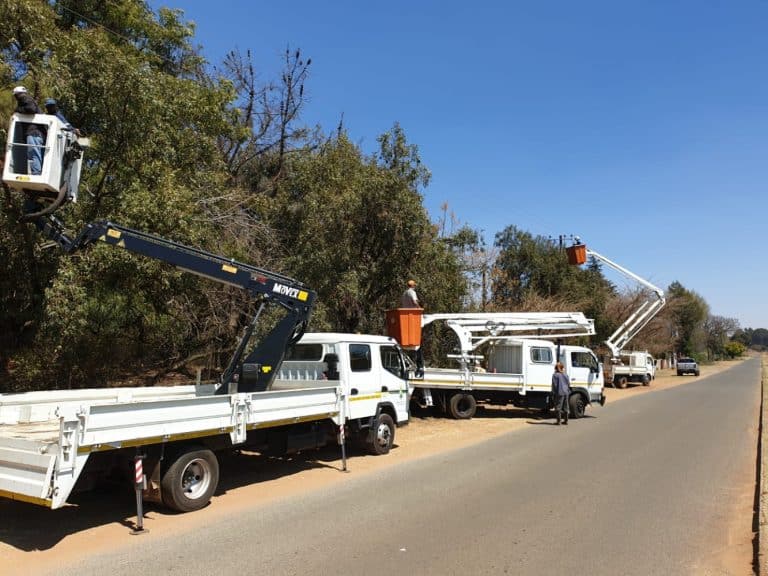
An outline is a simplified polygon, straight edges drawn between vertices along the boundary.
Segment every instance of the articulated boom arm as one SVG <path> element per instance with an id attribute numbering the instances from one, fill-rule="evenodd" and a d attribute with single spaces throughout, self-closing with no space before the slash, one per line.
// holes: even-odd
<path id="1" fill-rule="evenodd" d="M 663 290 L 602 255 L 588 248 L 585 254 L 603 262 L 615 270 L 634 280 L 644 287 L 650 290 L 655 296 L 644 301 L 639 308 L 630 315 L 605 342 L 614 358 L 618 357 L 625 346 L 635 337 L 665 305 L 665 296 Z"/>
<path id="2" fill-rule="evenodd" d="M 300 339 L 309 321 L 316 294 L 294 279 L 152 235 L 103 221 L 87 224 L 77 237 L 71 239 L 64 233 L 58 220 L 49 217 L 36 219 L 35 223 L 45 237 L 56 241 L 68 254 L 82 249 L 98 241 L 168 263 L 185 271 L 245 290 L 257 299 L 258 309 L 221 378 L 219 393 L 228 393 L 231 384 L 237 384 L 238 391 L 245 392 L 265 390 L 270 387 L 288 347 Z M 251 339 L 261 313 L 268 304 L 274 304 L 284 309 L 286 314 L 260 342 L 248 352 Z"/>
<path id="3" fill-rule="evenodd" d="M 481 313 L 429 314 L 422 316 L 422 328 L 436 321 L 444 321 L 458 336 L 460 344 L 459 362 L 464 366 L 470 363 L 474 351 L 481 345 L 485 343 L 517 338 L 538 338 L 545 339 L 595 335 L 594 321 L 585 317 L 582 312 L 539 312 L 537 313 Z"/>

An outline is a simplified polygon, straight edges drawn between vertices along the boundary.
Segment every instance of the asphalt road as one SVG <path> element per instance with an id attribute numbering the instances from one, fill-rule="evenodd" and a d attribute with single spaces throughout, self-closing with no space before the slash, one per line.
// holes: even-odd
<path id="1" fill-rule="evenodd" d="M 557 428 L 549 419 L 481 444 L 400 465 L 279 503 L 246 509 L 222 521 L 179 536 L 149 540 L 136 539 L 119 553 L 85 558 L 81 564 L 56 567 L 56 575 L 127 574 L 310 574 L 314 575 L 497 574 L 683 575 L 703 573 L 702 560 L 723 537 L 733 513 L 735 487 L 754 481 L 760 370 L 759 360 L 751 359 L 726 371 L 682 386 L 639 396 L 592 410 L 592 416 Z"/>

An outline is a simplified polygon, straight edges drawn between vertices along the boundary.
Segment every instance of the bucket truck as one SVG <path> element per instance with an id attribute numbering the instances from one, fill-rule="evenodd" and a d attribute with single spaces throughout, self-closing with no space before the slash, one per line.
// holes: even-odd
<path id="1" fill-rule="evenodd" d="M 665 306 L 665 296 L 663 290 L 620 265 L 586 246 L 576 236 L 574 244 L 566 249 L 569 263 L 573 265 L 582 265 L 591 257 L 636 282 L 645 289 L 647 297 L 613 333 L 605 342 L 611 354 L 610 365 L 606 370 L 606 382 L 618 388 L 626 388 L 628 382 L 637 382 L 647 387 L 655 377 L 655 360 L 647 351 L 623 351 L 627 345 L 653 318 Z"/>
<path id="2" fill-rule="evenodd" d="M 574 418 L 582 417 L 590 404 L 605 404 L 602 368 L 595 355 L 586 347 L 560 344 L 559 340 L 568 337 L 588 336 L 595 333 L 593 321 L 576 312 L 422 314 L 420 309 L 404 308 L 387 311 L 388 332 L 406 349 L 420 347 L 422 329 L 434 323 L 444 323 L 458 339 L 457 353 L 447 355 L 451 361 L 458 363 L 458 368 L 441 368 L 426 366 L 422 377 L 412 379 L 413 400 L 423 407 L 436 406 L 455 419 L 468 419 L 474 416 L 478 403 L 545 409 L 548 405 L 555 363 L 561 360 L 571 381 L 570 411 Z"/>

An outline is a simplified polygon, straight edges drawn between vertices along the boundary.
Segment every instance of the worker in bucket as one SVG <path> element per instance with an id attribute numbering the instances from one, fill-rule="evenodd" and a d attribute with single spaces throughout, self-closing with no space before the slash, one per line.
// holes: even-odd
<path id="1" fill-rule="evenodd" d="M 65 117 L 58 107 L 58 102 L 52 98 L 48 98 L 45 102 L 46 113 L 50 115 L 56 116 L 64 125 L 65 129 L 74 131 L 75 134 L 79 136 L 80 132 L 79 129 L 73 127 Z"/>
<path id="2" fill-rule="evenodd" d="M 407 286 L 401 297 L 400 308 L 424 308 L 415 290 L 417 284 L 415 280 L 410 279 L 407 283 Z M 424 374 L 424 359 L 421 345 L 412 352 L 414 353 L 409 355 L 413 356 L 416 366 L 416 371 L 414 375 L 417 378 L 423 378 Z"/>
<path id="3" fill-rule="evenodd" d="M 413 279 L 407 281 L 407 287 L 401 297 L 401 308 L 423 308 L 423 307 L 415 290 L 417 284 Z"/>
<path id="4" fill-rule="evenodd" d="M 555 371 L 552 377 L 552 385 L 551 389 L 554 406 L 556 413 L 556 425 L 561 425 L 561 417 L 564 425 L 568 425 L 569 411 L 570 381 L 568 375 L 564 372 L 564 368 L 562 362 L 557 362 L 555 366 Z"/>
<path id="5" fill-rule="evenodd" d="M 42 171 L 44 148 L 44 138 L 43 133 L 39 126 L 31 122 L 25 123 L 25 131 L 26 151 L 29 175 L 40 175 Z M 13 89 L 13 95 L 16 100 L 17 104 L 15 112 L 22 114 L 39 114 L 41 111 L 37 103 L 24 86 L 18 86 Z"/>

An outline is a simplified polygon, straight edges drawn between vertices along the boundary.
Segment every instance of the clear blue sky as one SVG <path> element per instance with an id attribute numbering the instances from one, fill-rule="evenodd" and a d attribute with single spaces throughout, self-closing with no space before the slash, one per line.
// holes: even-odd
<path id="1" fill-rule="evenodd" d="M 742 327 L 768 327 L 766 233 L 768 218 L 768 0 L 652 0 L 641 2 L 586 0 L 437 2 L 416 0 L 380 2 L 296 0 L 290 3 L 223 0 L 153 0 L 149 5 L 179 8 L 196 24 L 196 37 L 210 63 L 217 64 L 230 49 L 250 50 L 264 80 L 273 78 L 286 47 L 299 48 L 312 62 L 304 121 L 332 131 L 342 115 L 350 137 L 370 153 L 376 149 L 376 137 L 398 121 L 434 176 L 423 196 L 434 221 L 445 202 L 460 222 L 482 230 L 492 244 L 494 234 L 512 224 L 537 235 L 577 234 L 593 249 L 664 289 L 675 280 L 704 297 L 714 314 L 738 319 Z"/>

